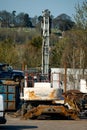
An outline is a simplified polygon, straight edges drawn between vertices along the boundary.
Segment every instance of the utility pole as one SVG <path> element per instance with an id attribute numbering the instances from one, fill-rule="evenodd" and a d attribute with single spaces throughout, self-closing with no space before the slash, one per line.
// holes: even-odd
<path id="1" fill-rule="evenodd" d="M 47 10 L 42 11 L 43 15 L 41 24 L 42 34 L 42 40 L 43 38 L 42 43 L 42 75 L 46 75 L 48 78 L 49 74 L 49 42 L 50 28 L 50 12 L 47 8 Z"/>

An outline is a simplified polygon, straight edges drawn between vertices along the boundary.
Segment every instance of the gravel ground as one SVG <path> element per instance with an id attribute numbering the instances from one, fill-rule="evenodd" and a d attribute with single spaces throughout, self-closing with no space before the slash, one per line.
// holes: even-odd
<path id="1" fill-rule="evenodd" d="M 42 119 L 38 120 L 29 120 L 31 119 L 27 120 L 22 120 L 19 118 L 14 118 L 8 115 L 6 115 L 7 123 L 4 125 L 0 125 L 0 130 L 35 130 L 33 129 L 38 130 L 87 130 L 87 119 L 75 120 L 55 120 L 49 119 L 51 120 L 47 119 L 49 120 L 40 120 Z"/>

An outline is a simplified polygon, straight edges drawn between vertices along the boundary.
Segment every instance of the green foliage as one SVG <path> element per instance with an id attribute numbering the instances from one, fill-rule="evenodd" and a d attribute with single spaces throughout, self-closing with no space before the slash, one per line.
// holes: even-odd
<path id="1" fill-rule="evenodd" d="M 61 64 L 62 60 L 62 56 L 64 51 L 65 45 L 65 39 L 62 39 L 58 40 L 58 41 L 55 45 L 55 47 L 54 45 L 51 51 L 51 60 L 50 63 L 51 61 L 51 66 L 56 67 L 61 67 L 62 63 Z"/>
<path id="2" fill-rule="evenodd" d="M 42 39 L 38 32 L 34 30 L 20 30 L 20 33 L 16 34 L 17 32 L 15 29 L 14 34 L 12 30 L 8 30 L 8 33 L 6 37 L 5 35 L 5 40 L 1 41 L 0 44 L 0 62 L 5 62 L 9 63 L 13 66 L 17 68 L 21 68 L 22 64 L 25 62 L 28 66 L 29 67 L 41 67 L 42 51 Z M 85 30 L 75 30 L 77 29 L 65 32 L 62 38 L 60 38 L 56 35 L 55 34 L 51 34 L 50 39 L 50 67 L 64 67 L 64 63 L 67 62 L 67 67 L 72 68 L 72 67 L 79 68 L 87 68 L 87 31 Z M 17 39 L 19 39 L 20 38 L 19 42 L 23 38 L 25 39 L 19 44 L 18 45 Z M 11 35 L 10 37 L 10 33 L 11 31 Z M 9 38 L 8 36 L 9 33 Z M 3 33 L 4 35 L 4 32 Z"/>
<path id="3" fill-rule="evenodd" d="M 60 15 L 54 19 L 53 20 L 53 27 L 58 30 L 64 31 L 72 29 L 74 25 L 74 23 L 69 16 L 65 14 L 62 14 Z"/>
<path id="4" fill-rule="evenodd" d="M 86 29 L 87 27 L 87 1 L 85 0 L 84 1 L 82 5 L 78 4 L 75 8 L 76 12 L 76 15 L 74 17 L 76 24 L 77 27 L 82 29 Z"/>
<path id="5" fill-rule="evenodd" d="M 66 45 L 63 55 L 64 55 L 63 58 L 65 62 L 66 60 L 68 67 L 74 68 L 72 67 L 77 68 L 87 68 L 87 59 L 86 61 L 87 57 L 87 51 L 86 53 L 87 47 L 87 31 L 83 30 L 74 30 L 67 32 L 65 37 L 67 37 Z"/>
<path id="6" fill-rule="evenodd" d="M 30 67 L 41 67 L 41 56 L 42 58 L 41 51 L 41 46 L 39 49 L 36 45 L 34 46 L 30 43 L 32 43 L 32 41 L 28 43 L 25 45 L 24 57 L 25 61 L 28 66 L 28 67 L 32 68 Z"/>
<path id="7" fill-rule="evenodd" d="M 36 31 L 32 29 L 33 30 L 26 28 L 22 28 L 18 29 L 14 28 L 8 29 L 10 28 L 4 29 L 6 28 L 2 29 L 1 27 L 0 32 L 1 36 L 0 47 L 0 62 L 4 62 L 9 63 L 13 66 L 17 68 L 21 68 L 21 67 L 24 61 L 28 66 L 29 64 L 29 67 L 41 66 L 41 52 L 42 38 L 38 35 L 41 35 L 37 32 L 39 31 Z"/>
<path id="8" fill-rule="evenodd" d="M 64 64 L 67 63 L 67 67 L 70 68 L 80 68 L 84 69 L 87 68 L 87 31 L 85 30 L 75 30 L 77 29 L 74 30 L 65 32 L 63 37 L 57 41 L 56 40 L 56 44 L 51 48 L 51 52 L 49 53 L 51 53 L 50 58 L 51 56 L 50 62 L 52 67 L 64 67 Z"/>
<path id="9" fill-rule="evenodd" d="M 13 46 L 15 45 L 13 45 L 11 40 L 9 39 L 6 40 L 2 42 L 0 42 L 0 62 L 10 63 L 12 66 L 15 62 L 16 61 L 17 63 L 18 59 L 17 61 L 18 57 L 15 47 Z"/>
<path id="10" fill-rule="evenodd" d="M 24 14 L 24 22 L 23 26 L 26 27 L 32 27 L 32 23 L 31 22 L 28 14 Z"/>
<path id="11" fill-rule="evenodd" d="M 34 37 L 31 42 L 32 45 L 37 48 L 41 48 L 42 46 L 42 39 L 39 35 L 38 37 Z"/>

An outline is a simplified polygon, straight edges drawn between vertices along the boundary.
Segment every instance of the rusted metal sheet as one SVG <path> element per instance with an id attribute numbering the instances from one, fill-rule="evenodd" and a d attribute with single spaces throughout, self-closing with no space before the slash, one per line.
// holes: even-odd
<path id="1" fill-rule="evenodd" d="M 72 110 L 70 110 L 67 108 L 63 106 L 59 106 L 49 105 L 40 105 L 37 107 L 35 107 L 27 112 L 27 113 L 23 115 L 22 119 L 27 119 L 35 117 L 37 117 L 42 114 L 45 113 L 46 114 L 47 113 L 51 113 L 49 114 L 53 113 L 56 114 L 54 113 L 62 115 L 66 117 L 71 117 L 73 119 L 78 119 L 79 118 L 77 112 Z"/>
<path id="2" fill-rule="evenodd" d="M 78 90 L 70 90 L 66 91 L 66 93 L 63 93 L 63 95 L 65 98 L 65 103 L 69 103 L 67 104 L 69 105 L 71 109 L 76 110 L 79 112 L 81 111 L 82 107 L 82 103 L 84 100 L 86 104 L 87 101 L 85 100 L 83 99 L 85 99 L 84 96 L 86 97 L 86 95 Z"/>
<path id="3" fill-rule="evenodd" d="M 7 84 L 9 85 L 4 84 L 0 84 L 0 94 L 2 94 L 4 98 L 4 106 L 6 111 L 10 111 L 8 110 L 12 111 L 10 110 L 16 110 L 17 107 L 19 103 L 19 97 L 20 99 L 19 94 L 19 87 L 16 85 L 11 84 L 13 85 L 11 85 Z"/>
<path id="4" fill-rule="evenodd" d="M 24 100 L 49 100 L 58 99 L 59 98 L 58 91 L 59 91 L 58 88 L 52 88 L 50 83 L 44 83 L 40 82 L 42 83 L 37 83 L 34 87 L 24 88 Z"/>
<path id="5" fill-rule="evenodd" d="M 12 80 L 0 80 L 0 83 L 4 85 L 19 85 L 19 82 L 16 82 Z"/>

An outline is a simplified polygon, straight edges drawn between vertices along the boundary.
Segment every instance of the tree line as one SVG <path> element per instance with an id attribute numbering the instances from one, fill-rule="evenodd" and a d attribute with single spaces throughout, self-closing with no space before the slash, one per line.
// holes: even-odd
<path id="1" fill-rule="evenodd" d="M 1 11 L 0 10 L 0 15 L 1 27 L 32 27 L 32 23 L 30 18 L 28 14 L 26 13 L 20 13 L 17 15 L 16 16 L 16 11 L 12 11 L 12 13 L 9 12 L 5 10 Z"/>
<path id="2" fill-rule="evenodd" d="M 40 16 L 30 17 L 28 13 L 24 13 L 22 12 L 16 15 L 16 11 L 12 11 L 12 13 L 9 12 L 5 10 L 1 11 L 0 12 L 0 24 L 1 22 L 0 26 L 3 27 L 11 27 L 9 28 L 16 27 L 26 27 L 33 28 L 38 27 L 38 23 L 39 25 L 42 19 L 42 16 Z M 51 15 L 52 23 L 52 28 L 54 28 L 59 29 L 64 31 L 67 30 L 71 29 L 74 25 L 74 22 L 71 20 L 70 16 L 69 16 L 65 14 L 61 14 L 55 18 L 54 19 L 53 15 Z"/>

